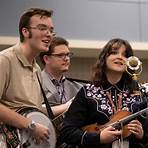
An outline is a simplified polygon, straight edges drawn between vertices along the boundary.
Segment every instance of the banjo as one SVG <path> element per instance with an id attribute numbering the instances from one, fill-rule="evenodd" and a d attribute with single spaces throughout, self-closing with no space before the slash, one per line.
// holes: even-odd
<path id="1" fill-rule="evenodd" d="M 43 113 L 37 109 L 35 108 L 30 107 L 26 107 L 18 111 L 19 113 L 27 118 L 29 118 L 36 122 L 37 123 L 41 124 L 47 127 L 48 127 L 49 131 L 49 139 L 45 140 L 47 141 L 43 141 L 39 144 L 36 144 L 36 143 L 33 137 L 32 138 L 31 130 L 27 129 L 23 130 L 21 129 L 17 129 L 15 130 L 16 142 L 18 144 L 14 144 L 13 142 L 13 145 L 11 144 L 9 138 L 8 140 L 9 136 L 6 135 L 6 138 L 7 144 L 12 148 L 55 148 L 56 146 L 56 133 L 53 125 L 49 118 Z M 3 132 L 6 129 L 8 129 L 9 133 L 13 132 L 14 130 L 13 128 L 13 131 L 8 128 L 4 128 Z M 6 144 L 3 144 L 6 146 L 3 148 L 7 148 Z M 5 139 L 5 136 L 4 137 Z"/>
<path id="2" fill-rule="evenodd" d="M 49 133 L 49 139 L 46 141 L 41 142 L 43 143 L 37 144 L 35 143 L 32 136 L 31 135 L 30 130 L 17 130 L 18 135 L 20 142 L 20 148 L 55 148 L 56 144 L 56 135 L 54 127 L 52 123 L 48 117 L 44 114 L 36 109 L 32 108 L 26 109 L 28 110 L 22 112 L 21 110 L 21 113 L 22 115 L 28 118 L 31 118 L 32 120 L 45 126 L 48 127 L 50 135 Z"/>

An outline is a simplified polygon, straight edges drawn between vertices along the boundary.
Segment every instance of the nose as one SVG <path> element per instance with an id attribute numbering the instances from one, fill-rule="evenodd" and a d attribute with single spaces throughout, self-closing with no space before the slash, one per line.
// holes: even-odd
<path id="1" fill-rule="evenodd" d="M 66 61 L 70 60 L 70 57 L 67 55 L 65 55 L 64 60 Z"/>
<path id="2" fill-rule="evenodd" d="M 124 59 L 124 57 L 122 53 L 119 53 L 118 56 L 120 59 Z"/>
<path id="3" fill-rule="evenodd" d="M 53 35 L 51 31 L 49 30 L 51 29 L 47 29 L 46 32 L 47 35 L 52 37 Z"/>
<path id="4" fill-rule="evenodd" d="M 118 60 L 119 58 L 122 62 L 123 60 L 123 63 L 125 63 L 127 58 L 126 59 L 125 55 L 124 55 L 120 53 L 118 55 Z"/>

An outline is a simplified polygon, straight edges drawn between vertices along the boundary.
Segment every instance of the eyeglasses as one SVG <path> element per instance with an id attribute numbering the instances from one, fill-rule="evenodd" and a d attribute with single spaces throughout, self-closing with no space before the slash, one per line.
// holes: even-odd
<path id="1" fill-rule="evenodd" d="M 75 55 L 71 52 L 67 53 L 62 53 L 56 54 L 52 54 L 49 56 L 54 56 L 60 58 L 64 60 L 67 58 L 72 58 L 73 55 Z"/>
<path id="2" fill-rule="evenodd" d="M 49 31 L 54 37 L 56 34 L 53 30 L 53 28 L 49 28 L 49 27 L 43 24 L 38 24 L 38 25 L 34 27 L 32 26 L 27 27 L 30 29 L 37 29 L 42 32 L 46 32 Z"/>

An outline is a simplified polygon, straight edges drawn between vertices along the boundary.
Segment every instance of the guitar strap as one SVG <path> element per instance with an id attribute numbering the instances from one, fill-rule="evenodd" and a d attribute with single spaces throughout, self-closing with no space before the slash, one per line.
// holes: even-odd
<path id="1" fill-rule="evenodd" d="M 44 100 L 46 107 L 48 115 L 50 119 L 54 119 L 54 115 L 50 106 L 48 102 L 48 100 L 43 89 L 41 82 L 39 78 L 38 73 L 36 73 L 38 80 L 41 90 L 42 94 L 43 94 Z"/>
<path id="2" fill-rule="evenodd" d="M 1 124 L 1 126 L 0 124 L 2 132 L 4 135 L 5 140 L 6 138 L 6 143 L 8 148 L 15 148 L 20 144 L 20 140 L 19 139 L 16 131 L 17 129 L 11 126 L 5 124 Z"/>

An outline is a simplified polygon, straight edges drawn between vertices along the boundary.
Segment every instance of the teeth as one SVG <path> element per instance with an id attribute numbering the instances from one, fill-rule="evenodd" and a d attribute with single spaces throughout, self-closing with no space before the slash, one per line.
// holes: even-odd
<path id="1" fill-rule="evenodd" d="M 45 43 L 49 43 L 49 41 L 44 41 Z"/>
<path id="2" fill-rule="evenodd" d="M 123 63 L 119 62 L 115 62 L 115 64 L 118 64 L 123 65 Z"/>
<path id="3" fill-rule="evenodd" d="M 51 41 L 47 40 L 41 40 L 45 43 L 49 43 Z"/>

